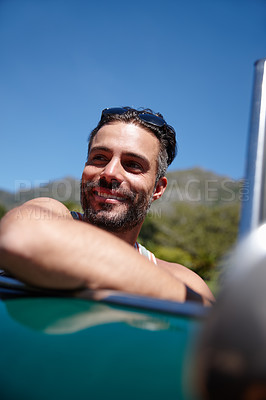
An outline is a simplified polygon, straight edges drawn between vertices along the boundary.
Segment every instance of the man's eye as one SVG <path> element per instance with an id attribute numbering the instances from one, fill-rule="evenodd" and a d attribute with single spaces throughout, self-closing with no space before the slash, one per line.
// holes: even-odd
<path id="1" fill-rule="evenodd" d="M 125 168 L 133 171 L 134 172 L 142 172 L 143 168 L 142 167 L 139 163 L 132 161 L 127 161 L 129 162 L 125 162 Z"/>
<path id="2" fill-rule="evenodd" d="M 98 155 L 94 155 L 89 158 L 88 162 L 91 164 L 99 164 L 106 163 L 108 161 L 106 157 L 104 155 L 96 154 Z"/>
<path id="3" fill-rule="evenodd" d="M 92 157 L 94 158 L 92 159 L 97 160 L 106 160 L 106 157 L 102 155 L 96 155 Z"/>

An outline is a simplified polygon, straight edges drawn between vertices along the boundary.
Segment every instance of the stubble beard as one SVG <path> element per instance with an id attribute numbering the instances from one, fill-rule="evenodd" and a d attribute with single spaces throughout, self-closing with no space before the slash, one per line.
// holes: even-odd
<path id="1" fill-rule="evenodd" d="M 127 198 L 122 211 L 121 207 L 113 204 L 102 203 L 101 208 L 96 210 L 92 207 L 91 200 L 91 195 L 93 187 L 107 187 L 107 185 L 99 182 L 86 182 L 85 184 L 81 182 L 81 203 L 84 213 L 84 220 L 107 231 L 115 233 L 121 233 L 129 231 L 136 227 L 138 224 L 142 224 L 150 208 L 152 201 L 152 195 L 149 195 L 145 192 L 123 191 L 119 188 L 119 192 Z M 116 206 L 118 208 L 116 213 L 115 210 Z"/>

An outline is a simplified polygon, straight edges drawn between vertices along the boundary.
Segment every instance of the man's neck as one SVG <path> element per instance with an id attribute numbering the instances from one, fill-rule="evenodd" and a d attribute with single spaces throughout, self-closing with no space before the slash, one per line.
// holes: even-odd
<path id="1" fill-rule="evenodd" d="M 113 235 L 122 240 L 126 242 L 132 246 L 134 246 L 137 240 L 142 225 L 138 226 L 129 231 L 125 232 L 111 232 Z"/>

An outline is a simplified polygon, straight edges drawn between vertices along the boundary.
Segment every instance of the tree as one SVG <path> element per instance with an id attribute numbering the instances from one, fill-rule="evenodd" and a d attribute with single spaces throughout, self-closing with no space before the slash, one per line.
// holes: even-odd
<path id="1" fill-rule="evenodd" d="M 7 210 L 1 203 L 0 206 L 0 219 L 6 214 Z"/>

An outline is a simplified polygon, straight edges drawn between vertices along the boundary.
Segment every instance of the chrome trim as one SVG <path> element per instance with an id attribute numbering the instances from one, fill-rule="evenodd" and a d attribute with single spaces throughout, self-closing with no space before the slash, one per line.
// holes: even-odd
<path id="1" fill-rule="evenodd" d="M 266 221 L 266 206 L 265 202 L 266 194 L 266 140 L 265 141 L 266 132 L 266 58 L 257 61 L 255 64 L 253 91 L 249 136 L 247 160 L 246 171 L 246 175 L 244 183 L 244 188 L 248 193 L 247 199 L 242 202 L 242 207 L 239 231 L 239 238 L 241 239 Z"/>

